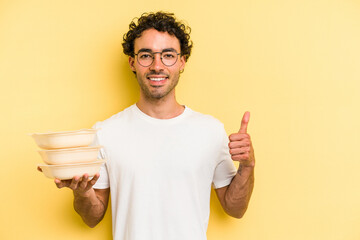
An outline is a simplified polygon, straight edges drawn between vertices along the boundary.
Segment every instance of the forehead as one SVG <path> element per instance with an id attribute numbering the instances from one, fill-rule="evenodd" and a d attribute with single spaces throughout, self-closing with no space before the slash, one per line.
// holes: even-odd
<path id="1" fill-rule="evenodd" d="M 136 53 L 141 49 L 145 48 L 146 49 L 150 49 L 154 52 L 161 51 L 164 49 L 171 48 L 175 49 L 178 52 L 180 52 L 180 43 L 179 41 L 176 37 L 171 35 L 166 32 L 160 32 L 154 29 L 149 29 L 142 32 L 142 33 L 140 37 L 135 39 L 134 48 L 135 53 Z"/>

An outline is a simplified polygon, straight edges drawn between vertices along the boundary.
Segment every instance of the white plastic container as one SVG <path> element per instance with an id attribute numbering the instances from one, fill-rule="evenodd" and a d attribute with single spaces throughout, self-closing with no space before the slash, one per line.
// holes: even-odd
<path id="1" fill-rule="evenodd" d="M 40 150 L 38 151 L 42 158 L 45 163 L 52 165 L 66 164 L 83 163 L 96 161 L 98 157 L 99 150 L 100 150 L 102 146 L 95 146 L 93 147 L 86 147 L 72 148 L 62 149 L 44 150 Z"/>
<path id="2" fill-rule="evenodd" d="M 89 177 L 93 177 L 95 174 L 99 172 L 101 165 L 106 161 L 104 160 L 98 160 L 98 161 L 90 163 L 65 164 L 59 165 L 37 165 L 39 166 L 46 177 L 54 179 L 55 178 L 62 180 L 72 179 L 75 175 L 80 177 L 87 173 Z"/>
<path id="3" fill-rule="evenodd" d="M 61 132 L 39 133 L 35 133 L 31 135 L 34 139 L 36 143 L 40 148 L 45 149 L 52 149 L 71 148 L 88 146 L 92 144 L 97 130 L 95 129 L 80 129 L 82 130 L 70 131 Z"/>

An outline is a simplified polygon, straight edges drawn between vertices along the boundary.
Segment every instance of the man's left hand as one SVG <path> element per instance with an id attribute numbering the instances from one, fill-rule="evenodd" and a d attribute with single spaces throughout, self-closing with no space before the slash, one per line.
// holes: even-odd
<path id="1" fill-rule="evenodd" d="M 250 136 L 247 132 L 247 128 L 249 121 L 250 116 L 250 112 L 245 112 L 242 119 L 240 130 L 236 133 L 231 134 L 229 137 L 230 142 L 229 143 L 229 151 L 231 155 L 232 160 L 240 162 L 240 166 L 243 167 L 254 167 L 255 165 L 255 161 L 254 152 Z"/>

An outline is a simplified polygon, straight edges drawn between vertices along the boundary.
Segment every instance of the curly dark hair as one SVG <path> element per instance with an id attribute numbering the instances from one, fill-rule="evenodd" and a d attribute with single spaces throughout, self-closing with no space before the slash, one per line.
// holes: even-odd
<path id="1" fill-rule="evenodd" d="M 135 18 L 129 25 L 129 30 L 123 37 L 124 42 L 122 43 L 124 55 L 125 54 L 129 56 L 134 57 L 134 45 L 135 39 L 140 37 L 143 31 L 153 28 L 161 32 L 166 32 L 173 36 L 177 37 L 180 43 L 181 51 L 181 56 L 185 56 L 186 62 L 190 56 L 193 44 L 190 38 L 191 27 L 186 26 L 183 22 L 177 21 L 173 13 L 168 13 L 160 11 L 155 13 L 143 13 L 140 18 Z M 137 20 L 137 23 L 134 21 Z"/>

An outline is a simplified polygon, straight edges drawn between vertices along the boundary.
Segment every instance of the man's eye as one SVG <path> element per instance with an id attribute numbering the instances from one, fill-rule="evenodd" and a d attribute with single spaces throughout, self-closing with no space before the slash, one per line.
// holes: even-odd
<path id="1" fill-rule="evenodd" d="M 167 59 L 175 58 L 175 54 L 173 53 L 163 53 L 163 57 Z"/>
<path id="2" fill-rule="evenodd" d="M 143 53 L 145 54 L 141 54 L 140 57 L 141 59 L 145 59 L 152 58 L 152 55 L 150 54 Z"/>

